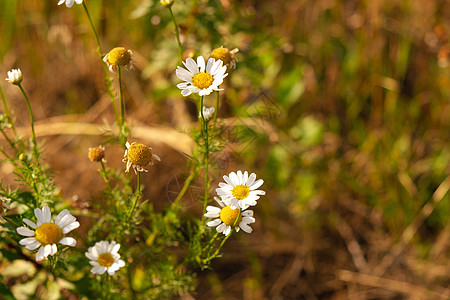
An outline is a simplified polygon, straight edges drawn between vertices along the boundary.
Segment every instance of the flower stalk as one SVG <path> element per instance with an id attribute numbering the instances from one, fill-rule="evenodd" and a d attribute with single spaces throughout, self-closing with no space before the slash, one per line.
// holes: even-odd
<path id="1" fill-rule="evenodd" d="M 178 26 L 175 19 L 171 6 L 167 6 L 167 10 L 168 9 L 171 16 L 172 21 L 174 25 L 175 33 L 178 47 L 180 63 L 181 62 L 183 61 L 183 48 L 180 39 L 179 33 Z"/>

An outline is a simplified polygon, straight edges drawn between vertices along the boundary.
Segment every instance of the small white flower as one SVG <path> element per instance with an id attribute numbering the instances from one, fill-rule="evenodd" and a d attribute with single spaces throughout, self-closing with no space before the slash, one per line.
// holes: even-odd
<path id="1" fill-rule="evenodd" d="M 8 78 L 4 79 L 7 81 L 11 83 L 12 84 L 18 85 L 22 82 L 23 78 L 22 73 L 20 69 L 12 69 L 12 70 L 7 72 Z"/>
<path id="2" fill-rule="evenodd" d="M 27 219 L 23 219 L 24 223 L 36 230 L 33 231 L 26 227 L 19 227 L 16 229 L 19 234 L 28 237 L 19 241 L 20 244 L 25 246 L 29 250 L 34 250 L 40 247 L 36 256 L 36 261 L 40 262 L 49 255 L 54 255 L 57 251 L 57 243 L 73 247 L 76 245 L 76 240 L 71 237 L 64 237 L 64 235 L 77 228 L 81 225 L 72 214 L 66 209 L 60 212 L 53 223 L 51 223 L 51 213 L 48 206 L 44 206 L 42 210 L 38 208 L 34 210 L 37 220 L 37 224 Z"/>
<path id="3" fill-rule="evenodd" d="M 134 142 L 130 144 L 127 140 L 126 144 L 126 148 L 122 162 L 126 163 L 126 168 L 125 172 L 129 172 L 130 167 L 132 167 L 135 173 L 140 172 L 149 172 L 144 167 L 148 166 L 146 165 L 154 166 L 154 160 L 162 161 L 161 160 L 158 155 L 153 153 L 152 149 L 143 144 Z"/>
<path id="4" fill-rule="evenodd" d="M 222 233 L 227 236 L 229 235 L 235 223 L 241 209 L 231 209 L 229 205 L 227 207 L 219 198 L 215 197 L 214 198 L 222 208 L 220 208 L 213 206 L 207 206 L 206 210 L 207 212 L 204 216 L 208 218 L 213 218 L 215 219 L 207 223 L 207 226 L 212 227 L 216 227 L 217 232 Z M 253 218 L 253 210 L 244 210 L 241 214 L 240 218 L 237 223 L 235 229 L 237 233 L 241 229 L 248 233 L 252 233 L 252 228 L 248 225 L 255 222 L 255 218 Z"/>
<path id="5" fill-rule="evenodd" d="M 203 106 L 203 116 L 205 120 L 206 121 L 207 121 L 211 120 L 214 115 L 215 109 L 214 107 L 207 108 L 206 106 Z M 200 111 L 199 114 L 199 118 L 202 118 L 202 115 Z"/>
<path id="6" fill-rule="evenodd" d="M 73 6 L 74 1 L 76 2 L 74 3 L 80 4 L 84 1 L 82 0 L 60 0 L 58 3 L 58 5 L 60 5 L 64 3 L 65 3 L 68 8 L 69 6 L 69 8 Z"/>
<path id="7" fill-rule="evenodd" d="M 89 248 L 85 254 L 88 259 L 90 259 L 90 264 L 94 267 L 90 270 L 94 274 L 98 274 L 103 275 L 106 271 L 110 276 L 114 275 L 117 270 L 125 265 L 124 261 L 120 259 L 118 252 L 120 245 L 114 241 L 109 242 L 107 241 L 101 241 L 94 244 L 94 246 Z"/>
<path id="8" fill-rule="evenodd" d="M 233 209 L 240 207 L 240 208 L 245 209 L 249 207 L 257 204 L 256 200 L 260 199 L 260 195 L 265 195 L 265 191 L 261 190 L 256 190 L 263 184 L 263 180 L 261 179 L 255 181 L 256 177 L 256 173 L 251 173 L 249 177 L 247 170 L 243 174 L 240 170 L 236 172 L 238 173 L 232 172 L 227 176 L 222 176 L 226 183 L 220 182 L 219 184 L 219 188 L 216 189 L 217 194 L 221 197 L 223 202 L 228 205 Z"/>
<path id="9" fill-rule="evenodd" d="M 223 65 L 223 61 L 219 60 L 216 61 L 214 58 L 209 58 L 206 65 L 203 57 L 199 56 L 196 63 L 190 56 L 183 64 L 187 69 L 178 66 L 176 72 L 177 77 L 185 82 L 177 84 L 177 87 L 182 90 L 181 94 L 184 96 L 188 96 L 192 93 L 197 93 L 201 96 L 208 95 L 212 92 L 222 90 L 217 87 L 222 83 L 224 78 L 229 74 L 226 73 L 226 66 Z"/>

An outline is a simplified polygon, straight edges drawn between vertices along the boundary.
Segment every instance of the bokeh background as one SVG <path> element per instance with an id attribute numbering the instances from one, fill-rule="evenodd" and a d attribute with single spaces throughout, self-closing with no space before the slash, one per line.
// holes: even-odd
<path id="1" fill-rule="evenodd" d="M 450 89 L 449 62 L 450 2 L 434 0 L 314 0 L 275 1 L 255 0 L 207 0 L 187 1 L 176 0 L 173 8 L 187 56 L 207 55 L 216 47 L 238 48 L 236 69 L 230 71 L 221 94 L 219 117 L 223 118 L 223 137 L 228 146 L 214 158 L 217 163 L 211 172 L 214 188 L 223 175 L 239 169 L 257 173 L 267 193 L 254 209 L 257 220 L 252 234 L 238 233 L 230 239 L 223 251 L 223 257 L 214 261 L 211 270 L 199 272 L 196 291 L 179 297 L 188 299 L 450 299 L 450 164 Z M 112 123 L 114 115 L 103 81 L 103 73 L 87 18 L 81 6 L 57 6 L 57 0 L 1 0 L 0 5 L 0 73 L 5 77 L 8 70 L 19 67 L 24 75 L 23 85 L 30 97 L 35 114 L 38 139 L 44 143 L 44 159 L 55 173 L 55 179 L 65 199 L 75 208 L 87 209 L 103 184 L 95 166 L 87 159 L 87 149 L 105 142 L 101 129 L 105 120 Z M 188 171 L 186 165 L 192 142 L 187 133 L 197 120 L 195 98 L 183 98 L 175 85 L 179 82 L 174 73 L 178 60 L 177 46 L 169 13 L 158 1 L 86 0 L 105 51 L 121 45 L 132 50 L 136 61 L 134 70 L 123 73 L 127 116 L 134 127 L 132 138 L 150 144 L 163 161 L 142 178 L 146 195 L 158 210 L 172 201 Z M 24 136 L 28 133 L 29 120 L 25 104 L 18 90 L 5 81 L 0 83 Z M 198 181 L 184 199 L 186 216 L 200 217 L 195 199 L 203 188 Z M 123 168 L 121 147 L 113 146 L 105 150 L 109 166 Z M 3 184 L 17 185 L 9 165 L 3 163 L 0 168 Z M 0 270 L 9 286 L 19 285 L 21 280 L 8 273 L 8 265 L 3 261 Z M 212 106 L 215 97 L 206 99 Z M 82 225 L 81 233 L 90 229 Z"/>

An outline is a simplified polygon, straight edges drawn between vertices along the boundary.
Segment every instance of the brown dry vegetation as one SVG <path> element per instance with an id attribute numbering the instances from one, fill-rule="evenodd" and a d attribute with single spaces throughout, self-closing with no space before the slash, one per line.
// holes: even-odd
<path id="1" fill-rule="evenodd" d="M 214 188 L 226 172 L 241 169 L 253 171 L 266 181 L 263 187 L 267 192 L 255 209 L 256 219 L 253 233 L 234 235 L 223 250 L 223 257 L 214 261 L 212 270 L 199 272 L 196 293 L 179 296 L 188 299 L 450 299 L 450 227 L 449 223 L 450 153 L 450 84 L 448 63 L 450 6 L 447 1 L 403 0 L 342 1 L 334 0 L 302 1 L 176 1 L 174 6 L 186 48 L 203 55 L 219 45 L 240 48 L 237 69 L 227 79 L 220 115 L 228 124 L 246 123 L 256 138 L 245 137 L 233 141 L 219 157 L 222 163 L 212 171 Z M 100 129 L 105 119 L 112 123 L 114 115 L 102 81 L 102 72 L 87 21 L 80 7 L 67 8 L 55 6 L 57 1 L 6 1 L 0 5 L 1 75 L 16 67 L 21 68 L 34 111 L 38 138 L 44 145 L 43 161 L 50 165 L 64 198 L 77 208 L 88 208 L 103 182 L 97 173 L 97 167 L 87 159 L 87 149 L 105 142 Z M 98 1 L 104 5 L 101 11 L 94 9 L 105 50 L 123 44 L 134 51 L 137 68 L 123 75 L 127 117 L 134 126 L 133 138 L 150 145 L 163 160 L 144 177 L 145 195 L 160 211 L 172 198 L 187 172 L 185 163 L 193 142 L 185 131 L 196 124 L 195 102 L 181 96 L 175 86 L 176 46 L 168 14 L 156 2 L 147 15 L 138 19 L 128 19 L 139 1 Z M 20 131 L 27 136 L 29 121 L 25 104 L 16 88 L 1 83 L 4 93 L 15 114 Z M 202 183 L 197 182 L 186 199 L 185 215 L 199 216 L 202 206 L 191 203 Z M 249 113 L 258 124 L 252 124 L 247 112 L 262 103 L 258 95 L 270 98 L 269 108 L 276 116 Z M 107 164 L 121 168 L 123 151 L 118 145 L 106 149 Z M 16 185 L 10 165 L 2 164 L 0 170 L 3 184 Z M 81 234 L 89 229 L 82 225 Z"/>

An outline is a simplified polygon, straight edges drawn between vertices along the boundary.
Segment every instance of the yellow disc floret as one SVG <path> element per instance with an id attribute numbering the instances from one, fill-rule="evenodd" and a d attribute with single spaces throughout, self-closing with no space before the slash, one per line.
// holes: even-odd
<path id="1" fill-rule="evenodd" d="M 115 67 L 121 67 L 126 66 L 130 64 L 132 57 L 131 59 L 132 52 L 129 50 L 127 50 L 123 47 L 115 47 L 117 48 L 113 48 L 105 57 L 105 60 L 110 64 Z"/>
<path id="2" fill-rule="evenodd" d="M 98 262 L 100 266 L 107 267 L 111 266 L 114 262 L 114 259 L 111 253 L 107 252 L 100 254 L 97 259 L 97 263 Z"/>
<path id="3" fill-rule="evenodd" d="M 61 228 L 57 225 L 52 223 L 45 223 L 41 225 L 35 230 L 35 239 L 43 245 L 53 244 L 57 244 L 63 237 L 63 232 Z"/>
<path id="4" fill-rule="evenodd" d="M 222 47 L 214 49 L 210 55 L 210 58 L 214 58 L 216 60 L 222 60 L 225 65 L 229 64 L 234 60 L 234 56 L 233 53 L 227 48 Z"/>
<path id="5" fill-rule="evenodd" d="M 151 161 L 152 163 L 152 150 L 145 145 L 143 144 L 138 143 L 134 143 L 132 144 L 131 144 L 127 151 L 127 158 L 132 164 L 143 167 L 147 166 Z"/>
<path id="6" fill-rule="evenodd" d="M 223 223 L 227 225 L 228 226 L 233 226 L 239 214 L 240 210 L 241 209 L 231 209 L 230 206 L 227 206 L 223 208 L 222 209 L 219 216 Z M 237 223 L 235 224 L 239 224 L 242 218 L 242 216 L 241 215 Z"/>
<path id="7" fill-rule="evenodd" d="M 195 74 L 192 79 L 192 84 L 196 87 L 200 89 L 204 89 L 210 87 L 213 82 L 214 81 L 213 76 L 208 73 L 204 72 L 200 72 L 196 74 Z"/>
<path id="8" fill-rule="evenodd" d="M 249 196 L 250 191 L 249 187 L 245 185 L 237 185 L 233 188 L 232 193 L 233 195 L 236 199 L 240 200 L 244 199 Z"/>

